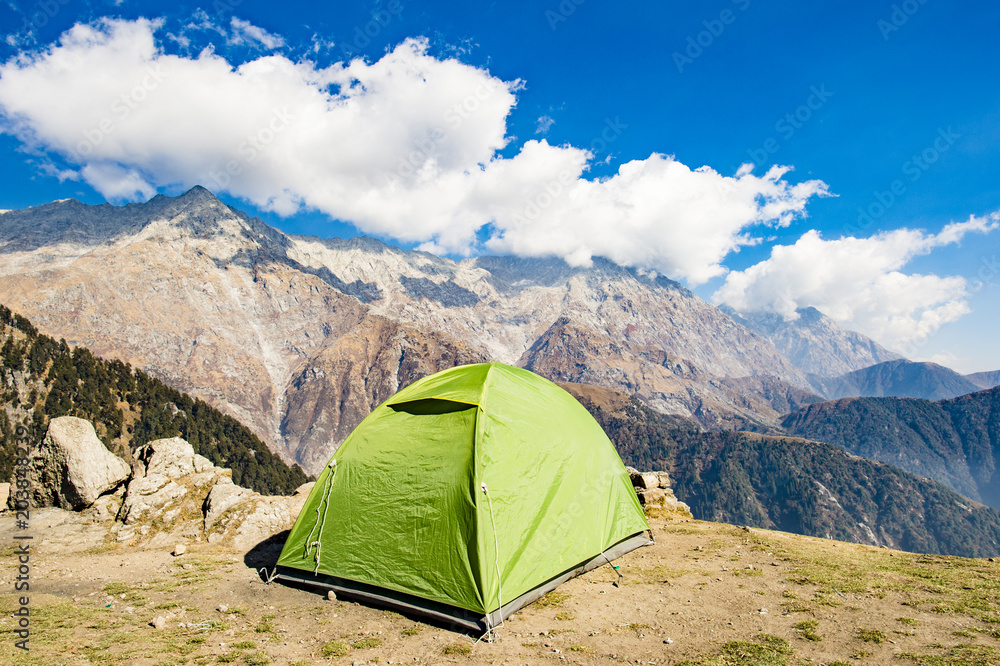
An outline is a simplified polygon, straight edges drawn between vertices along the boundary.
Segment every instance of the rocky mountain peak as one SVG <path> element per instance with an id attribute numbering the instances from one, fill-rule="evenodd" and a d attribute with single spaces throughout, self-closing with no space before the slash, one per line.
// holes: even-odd
<path id="1" fill-rule="evenodd" d="M 763 311 L 740 312 L 724 304 L 719 307 L 737 322 L 769 340 L 784 356 L 804 372 L 821 377 L 834 377 L 887 361 L 901 359 L 900 355 L 887 349 L 874 340 L 862 334 L 842 328 L 832 319 L 813 307 L 800 308 L 796 310 L 797 318 L 787 319 L 781 314 Z"/>

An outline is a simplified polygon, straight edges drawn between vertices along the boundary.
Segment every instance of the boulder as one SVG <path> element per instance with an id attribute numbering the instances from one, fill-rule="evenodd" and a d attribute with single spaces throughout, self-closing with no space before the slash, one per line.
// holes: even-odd
<path id="1" fill-rule="evenodd" d="M 637 488 L 646 489 L 652 489 L 660 487 L 659 478 L 656 472 L 637 472 L 629 474 L 633 485 Z"/>
<path id="2" fill-rule="evenodd" d="M 10 497 L 10 483 L 0 483 L 0 512 L 6 511 L 7 507 L 8 501 Z"/>
<path id="3" fill-rule="evenodd" d="M 163 474 L 147 474 L 145 477 L 134 479 L 129 483 L 120 515 L 123 522 L 130 524 L 143 519 L 151 520 L 163 514 L 164 510 L 187 493 L 185 488 Z"/>
<path id="4" fill-rule="evenodd" d="M 192 445 L 182 438 L 176 437 L 155 440 L 137 450 L 136 456 L 143 466 L 142 475 L 159 474 L 171 479 L 176 480 L 189 475 L 207 472 L 215 468 L 209 459 L 195 453 Z"/>
<path id="5" fill-rule="evenodd" d="M 227 477 L 222 477 L 209 493 L 205 502 L 205 526 L 206 530 L 214 527 L 228 510 L 259 494 L 236 485 Z"/>
<path id="6" fill-rule="evenodd" d="M 652 488 L 648 489 L 638 489 L 637 493 L 640 503 L 644 506 L 658 504 L 662 505 L 666 497 L 666 490 L 659 488 Z"/>
<path id="7" fill-rule="evenodd" d="M 32 490 L 34 506 L 52 506 L 78 511 L 89 507 L 102 495 L 116 488 L 130 476 L 131 468 L 126 462 L 109 451 L 98 438 L 92 423 L 79 418 L 63 416 L 51 420 L 46 434 L 41 444 L 30 452 L 28 477 Z"/>
<path id="8" fill-rule="evenodd" d="M 294 498 L 270 496 L 256 499 L 245 507 L 240 507 L 238 513 L 242 514 L 246 510 L 245 515 L 236 516 L 241 520 L 232 538 L 232 545 L 239 550 L 247 550 L 255 546 L 259 543 L 284 530 L 291 528 L 295 519 L 290 510 L 290 501 Z"/>

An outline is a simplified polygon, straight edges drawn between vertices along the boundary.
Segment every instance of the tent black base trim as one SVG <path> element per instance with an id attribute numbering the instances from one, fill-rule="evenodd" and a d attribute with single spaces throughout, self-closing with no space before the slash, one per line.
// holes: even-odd
<path id="1" fill-rule="evenodd" d="M 333 590 L 337 595 L 362 601 L 375 605 L 427 618 L 455 631 L 478 633 L 486 632 L 490 626 L 495 627 L 517 610 L 535 601 L 565 582 L 576 576 L 604 565 L 635 549 L 653 543 L 641 532 L 626 538 L 594 557 L 554 577 L 514 599 L 488 615 L 426 599 L 416 596 L 321 573 L 315 575 L 311 572 L 279 565 L 274 580 L 296 587 L 316 588 L 320 590 Z"/>

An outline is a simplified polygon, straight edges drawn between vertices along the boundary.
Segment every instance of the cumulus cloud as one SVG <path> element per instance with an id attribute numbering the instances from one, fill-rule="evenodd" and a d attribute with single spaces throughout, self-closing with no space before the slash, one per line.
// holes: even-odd
<path id="1" fill-rule="evenodd" d="M 285 45 L 284 39 L 280 36 L 272 34 L 261 28 L 252 24 L 248 21 L 242 20 L 234 16 L 230 23 L 232 31 L 229 40 L 229 44 L 242 44 L 259 45 L 269 50 L 274 50 L 280 48 Z"/>
<path id="2" fill-rule="evenodd" d="M 555 123 L 555 120 L 550 116 L 544 115 L 537 118 L 536 125 L 535 134 L 539 134 L 546 135 L 548 132 Z"/>
<path id="3" fill-rule="evenodd" d="M 167 52 L 157 37 L 161 21 L 142 20 L 108 20 L 74 27 L 47 49 L 26 53 L 0 66 L 0 103 L 4 130 L 39 151 L 60 157 L 81 178 L 109 198 L 135 200 L 163 188 L 183 188 L 196 184 L 226 192 L 283 215 L 310 208 L 353 223 L 363 232 L 423 244 L 433 251 L 466 254 L 487 250 L 534 256 L 555 255 L 582 266 L 598 254 L 628 265 L 641 265 L 697 285 L 726 272 L 721 263 L 729 253 L 758 242 L 761 228 L 788 225 L 812 197 L 827 194 L 820 180 L 789 184 L 784 167 L 756 176 L 749 165 L 728 176 L 704 167 L 693 169 L 662 153 L 623 164 L 615 175 L 601 179 L 586 177 L 593 156 L 585 149 L 528 140 L 512 158 L 499 154 L 508 142 L 507 123 L 522 82 L 501 80 L 483 69 L 429 54 L 426 39 L 407 39 L 374 63 L 359 59 L 327 66 L 274 54 L 233 65 L 210 47 L 191 57 Z M 234 18 L 229 33 L 271 49 L 281 45 L 282 39 Z M 204 15 L 191 27 L 210 37 L 218 28 Z"/>
<path id="4" fill-rule="evenodd" d="M 945 245 L 958 243 L 969 233 L 987 234 L 1000 227 L 1000 211 L 984 217 L 970 217 L 967 221 L 948 224 L 936 235 L 917 230 L 899 229 L 866 238 L 848 237 L 825 241 L 816 230 L 806 232 L 795 244 L 774 246 L 769 258 L 743 271 L 731 272 L 713 298 L 743 311 L 765 310 L 780 313 L 787 319 L 796 319 L 796 308 L 813 306 L 849 328 L 864 333 L 897 350 L 906 350 L 921 342 L 943 325 L 969 313 L 967 280 L 960 276 L 941 277 L 900 271 L 913 259 Z"/>

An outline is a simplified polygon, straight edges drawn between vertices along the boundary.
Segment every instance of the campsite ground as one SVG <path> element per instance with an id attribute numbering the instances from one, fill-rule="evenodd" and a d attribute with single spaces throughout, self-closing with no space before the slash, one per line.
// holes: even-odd
<path id="1" fill-rule="evenodd" d="M 509 619 L 492 645 L 390 612 L 261 581 L 254 567 L 273 561 L 281 544 L 265 544 L 246 555 L 199 543 L 177 558 L 165 550 L 137 550 L 70 537 L 84 533 L 78 524 L 61 537 L 58 526 L 36 540 L 30 559 L 30 653 L 14 648 L 19 595 L 13 592 L 18 563 L 12 546 L 1 551 L 0 662 L 50 664 L 120 663 L 137 664 L 443 663 L 500 664 L 572 663 L 713 664 L 827 664 L 894 663 L 977 665 L 1000 663 L 1000 562 L 919 555 L 780 533 L 697 521 L 656 517 L 650 519 L 657 543 L 618 560 L 625 580 L 615 587 L 616 573 L 606 566 L 575 579 Z M 0 518 L 0 533 L 13 534 L 11 518 Z M 164 620 L 161 629 L 150 625 L 157 616 Z"/>

